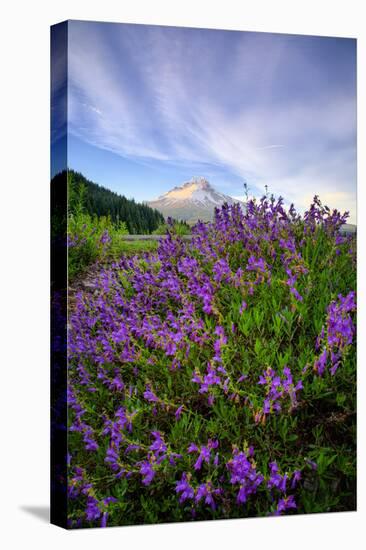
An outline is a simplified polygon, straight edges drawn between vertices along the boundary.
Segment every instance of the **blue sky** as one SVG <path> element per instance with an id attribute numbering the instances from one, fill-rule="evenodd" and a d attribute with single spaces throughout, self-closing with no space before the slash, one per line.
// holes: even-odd
<path id="1" fill-rule="evenodd" d="M 351 211 L 351 222 L 356 219 L 356 41 L 352 39 L 118 24 L 70 21 L 69 25 L 68 92 L 68 164 L 91 179 L 138 201 L 152 199 L 196 175 L 203 175 L 220 191 L 233 196 L 242 196 L 243 180 L 247 181 L 253 195 L 261 195 L 266 183 L 271 192 L 282 195 L 301 210 L 306 207 L 314 194 L 318 194 L 329 206 Z"/>

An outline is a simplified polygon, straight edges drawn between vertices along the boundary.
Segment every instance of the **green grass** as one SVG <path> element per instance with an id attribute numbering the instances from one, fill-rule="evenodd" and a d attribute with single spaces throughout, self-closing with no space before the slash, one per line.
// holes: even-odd
<path id="1" fill-rule="evenodd" d="M 113 257 L 117 258 L 123 255 L 132 255 L 147 252 L 151 252 L 157 250 L 158 245 L 158 241 L 154 240 L 126 241 L 121 238 L 121 242 L 115 245 L 115 248 L 112 252 Z"/>

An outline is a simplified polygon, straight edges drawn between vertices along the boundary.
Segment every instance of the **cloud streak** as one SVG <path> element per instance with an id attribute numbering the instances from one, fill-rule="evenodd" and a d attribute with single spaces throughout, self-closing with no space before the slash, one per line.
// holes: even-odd
<path id="1" fill-rule="evenodd" d="M 356 187 L 356 118 L 355 45 L 353 40 L 161 27 L 71 22 L 69 28 L 69 130 L 71 134 L 97 147 L 124 157 L 143 161 L 191 165 L 205 165 L 225 171 L 227 182 L 245 179 L 255 189 L 262 189 L 266 183 L 273 193 L 280 193 L 301 206 L 307 197 L 317 193 L 331 199 L 335 207 L 342 208 L 343 204 L 351 205 L 354 219 Z"/>

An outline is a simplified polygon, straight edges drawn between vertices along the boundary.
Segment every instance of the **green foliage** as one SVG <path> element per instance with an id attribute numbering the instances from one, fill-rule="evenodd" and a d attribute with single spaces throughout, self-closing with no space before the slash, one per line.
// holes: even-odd
<path id="1" fill-rule="evenodd" d="M 152 234 L 157 235 L 164 235 L 167 233 L 168 229 L 178 236 L 182 236 L 191 234 L 191 229 L 189 225 L 185 222 L 183 221 L 178 221 L 173 223 L 173 226 L 168 226 L 168 224 L 164 223 L 159 225 L 152 233 Z"/>
<path id="2" fill-rule="evenodd" d="M 75 213 L 81 204 L 84 212 L 93 217 L 95 216 L 100 217 L 105 216 L 110 218 L 112 222 L 118 224 L 124 221 L 129 234 L 151 234 L 159 225 L 164 223 L 164 218 L 161 213 L 145 204 L 136 203 L 133 199 L 129 199 L 86 179 L 83 175 L 70 169 L 68 172 L 69 188 L 69 195 L 68 199 L 69 209 L 70 213 Z"/>
<path id="3" fill-rule="evenodd" d="M 68 237 L 69 241 L 68 254 L 68 273 L 71 280 L 78 274 L 91 264 L 98 260 L 102 261 L 108 258 L 120 256 L 123 252 L 123 242 L 121 236 L 128 233 L 125 225 L 122 221 L 118 225 L 112 223 L 110 217 L 91 217 L 89 214 L 80 212 L 79 214 L 71 214 L 68 219 Z"/>
<path id="4" fill-rule="evenodd" d="M 68 176 L 68 221 L 67 225 L 68 245 L 68 275 L 71 280 L 88 266 L 98 260 L 102 261 L 108 258 L 120 256 L 123 252 L 123 242 L 121 237 L 128 233 L 125 222 L 115 222 L 114 224 L 109 216 L 103 216 L 99 217 L 95 215 L 91 216 L 85 209 L 86 186 L 83 182 L 75 181 L 72 172 Z"/>
<path id="5" fill-rule="evenodd" d="M 157 251 L 156 250 L 158 246 L 158 241 L 154 240 L 129 241 L 121 240 L 118 250 L 118 255 L 125 255 L 129 256 L 131 255 Z"/>

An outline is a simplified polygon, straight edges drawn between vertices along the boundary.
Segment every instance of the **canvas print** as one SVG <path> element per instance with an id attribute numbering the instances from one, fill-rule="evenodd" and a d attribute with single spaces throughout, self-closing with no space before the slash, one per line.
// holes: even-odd
<path id="1" fill-rule="evenodd" d="M 68 529 L 350 511 L 356 510 L 356 39 L 84 21 L 66 21 L 51 28 L 51 314 L 52 336 L 51 521 Z"/>

